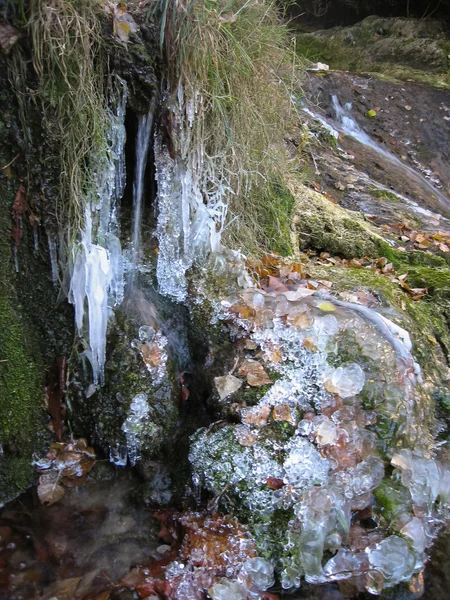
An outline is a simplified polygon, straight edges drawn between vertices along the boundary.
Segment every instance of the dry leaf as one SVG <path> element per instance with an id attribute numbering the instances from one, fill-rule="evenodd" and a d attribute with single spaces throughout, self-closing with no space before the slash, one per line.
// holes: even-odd
<path id="1" fill-rule="evenodd" d="M 59 483 L 55 482 L 56 483 L 40 483 L 37 489 L 38 496 L 41 503 L 42 504 L 52 505 L 58 501 L 63 497 L 65 492 L 63 487 Z"/>
<path id="2" fill-rule="evenodd" d="M 313 339 L 314 338 L 305 338 L 302 343 L 303 346 L 308 350 L 314 352 L 316 352 L 318 348 L 317 347 Z"/>
<path id="3" fill-rule="evenodd" d="M 8 24 L 0 24 L 0 46 L 4 53 L 8 54 L 13 46 L 21 36 L 20 32 L 16 29 Z"/>
<path id="4" fill-rule="evenodd" d="M 336 307 L 333 303 L 326 301 L 319 304 L 318 303 L 318 308 L 324 312 L 334 312 L 336 311 Z"/>
<path id="5" fill-rule="evenodd" d="M 277 490 L 281 489 L 285 485 L 283 480 L 272 476 L 271 476 L 267 478 L 266 485 L 273 490 Z"/>
<path id="6" fill-rule="evenodd" d="M 243 423 L 250 425 L 262 426 L 266 425 L 270 414 L 270 410 L 269 406 L 265 405 L 258 405 L 248 409 L 243 410 Z"/>
<path id="7" fill-rule="evenodd" d="M 214 383 L 217 391 L 219 395 L 220 400 L 223 400 L 238 390 L 242 387 L 243 380 L 237 378 L 232 375 L 227 375 L 214 378 Z"/>
<path id="8" fill-rule="evenodd" d="M 427 336 L 427 337 L 430 342 L 435 345 L 439 344 L 438 343 L 438 342 L 434 336 L 430 335 Z"/>
<path id="9" fill-rule="evenodd" d="M 285 421 L 295 425 L 296 421 L 294 417 L 288 404 L 281 404 L 277 405 L 273 408 L 272 415 L 272 419 L 276 421 Z"/>

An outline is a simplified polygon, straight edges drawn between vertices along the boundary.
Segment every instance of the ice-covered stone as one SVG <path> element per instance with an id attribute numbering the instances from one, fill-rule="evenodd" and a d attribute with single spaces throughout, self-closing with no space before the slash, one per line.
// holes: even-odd
<path id="1" fill-rule="evenodd" d="M 411 496 L 416 508 L 424 510 L 426 513 L 430 512 L 440 492 L 441 478 L 441 472 L 437 461 L 418 455 L 414 455 L 409 449 L 400 449 L 393 457 L 391 461 L 392 465 L 400 469 L 402 482 L 410 490 Z"/>
<path id="2" fill-rule="evenodd" d="M 273 586 L 275 581 L 274 574 L 274 568 L 272 563 L 260 557 L 256 557 L 252 558 L 248 558 L 244 564 L 240 573 L 240 578 L 243 577 L 246 582 L 248 587 L 258 590 L 264 591 Z"/>
<path id="3" fill-rule="evenodd" d="M 156 334 L 155 330 L 152 326 L 146 325 L 144 325 L 139 328 L 138 335 L 141 342 L 145 343 L 150 342 L 154 340 Z"/>
<path id="4" fill-rule="evenodd" d="M 208 594 L 211 600 L 247 600 L 247 589 L 238 583 L 227 579 L 222 579 L 221 582 L 215 584 L 208 589 Z"/>
<path id="5" fill-rule="evenodd" d="M 367 555 L 364 553 L 355 553 L 346 549 L 340 548 L 334 557 L 329 560 L 324 566 L 323 571 L 324 580 L 335 581 L 346 579 L 359 573 L 366 569 L 368 565 Z"/>

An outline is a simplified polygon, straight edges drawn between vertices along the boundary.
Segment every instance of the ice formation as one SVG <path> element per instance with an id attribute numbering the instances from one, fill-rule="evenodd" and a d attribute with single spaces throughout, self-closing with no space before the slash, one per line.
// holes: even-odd
<path id="1" fill-rule="evenodd" d="M 440 516 L 445 515 L 450 497 L 450 471 L 431 456 L 432 438 L 425 422 L 427 396 L 422 390 L 420 373 L 411 354 L 411 342 L 407 332 L 373 310 L 336 299 L 328 294 L 292 284 L 288 291 L 250 288 L 222 301 L 218 316 L 227 322 L 233 337 L 246 339 L 247 363 L 256 363 L 253 352 L 276 374 L 276 380 L 252 407 L 235 403 L 244 388 L 236 385 L 233 392 L 220 402 L 231 404 L 240 413 L 241 424 L 222 425 L 192 435 L 190 457 L 195 479 L 215 494 L 222 505 L 245 513 L 258 548 L 279 571 L 284 589 L 299 587 L 302 577 L 312 584 L 351 578 L 359 579 L 359 588 L 377 594 L 421 571 Z M 373 514 L 373 525 L 359 525 L 359 514 Z M 273 536 L 274 523 L 285 522 L 282 535 Z M 326 552 L 336 553 L 325 561 Z M 391 461 L 395 472 L 386 469 Z"/>
<path id="2" fill-rule="evenodd" d="M 227 211 L 225 199 L 229 191 L 226 184 L 226 177 L 220 178 L 208 167 L 208 160 L 202 147 L 193 149 L 190 141 L 192 136 L 193 128 L 197 126 L 196 115 L 203 102 L 202 97 L 197 93 L 191 98 L 186 97 L 180 84 L 177 96 L 170 107 L 173 119 L 173 132 L 179 147 L 174 157 L 160 135 L 155 135 L 155 165 L 158 190 L 157 199 L 157 222 L 156 235 L 159 247 L 157 263 L 158 288 L 161 293 L 180 301 L 186 297 L 186 286 L 185 271 L 197 260 L 204 259 L 209 253 L 218 251 L 221 246 L 220 241 Z"/>
<path id="3" fill-rule="evenodd" d="M 144 393 L 140 393 L 135 396 L 131 403 L 127 417 L 122 426 L 122 431 L 125 433 L 127 445 L 127 455 L 131 466 L 134 466 L 141 457 L 140 453 L 144 435 L 147 437 L 151 437 L 160 435 L 159 428 L 153 423 L 149 419 L 151 411 L 148 402 L 148 396 Z"/>
<path id="4" fill-rule="evenodd" d="M 93 196 L 87 199 L 85 209 L 85 224 L 80 243 L 73 248 L 73 262 L 69 300 L 75 307 L 75 319 L 79 334 L 83 336 L 85 307 L 86 300 L 88 307 L 88 334 L 90 351 L 86 354 L 91 362 L 94 384 L 103 383 L 103 373 L 105 358 L 108 309 L 122 302 L 124 293 L 122 253 L 119 238 L 119 207 L 125 184 L 125 162 L 124 158 L 125 128 L 124 122 L 127 97 L 126 84 L 117 77 L 117 96 L 114 101 L 115 108 L 110 110 L 107 134 L 108 149 L 97 168 L 97 179 Z"/>

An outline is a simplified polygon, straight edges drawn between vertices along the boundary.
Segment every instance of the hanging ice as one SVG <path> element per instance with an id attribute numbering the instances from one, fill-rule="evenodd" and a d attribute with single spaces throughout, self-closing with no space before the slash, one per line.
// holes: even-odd
<path id="1" fill-rule="evenodd" d="M 112 307 L 123 302 L 123 264 L 121 247 L 119 239 L 119 223 L 118 219 L 119 203 L 122 196 L 125 183 L 125 163 L 124 158 L 125 128 L 124 123 L 127 92 L 125 83 L 117 78 L 118 91 L 115 111 L 110 111 L 107 135 L 107 153 L 99 159 L 97 182 L 94 197 L 87 202 L 85 209 L 85 229 L 81 233 L 81 241 L 73 250 L 73 264 L 69 300 L 75 307 L 75 319 L 79 334 L 83 334 L 85 303 L 87 299 L 88 311 L 88 334 L 90 350 L 87 354 L 92 366 L 94 384 L 103 383 L 108 315 L 108 305 Z"/>
<path id="2" fill-rule="evenodd" d="M 209 253 L 220 250 L 220 241 L 227 210 L 225 198 L 229 191 L 226 175 L 218 175 L 210 168 L 203 148 L 192 148 L 192 132 L 196 124 L 197 105 L 201 100 L 196 93 L 193 99 L 186 98 L 180 86 L 176 106 L 172 107 L 174 122 L 173 131 L 174 139 L 178 144 L 176 157 L 159 136 L 155 136 L 155 165 L 158 190 L 157 201 L 157 210 L 158 216 L 156 234 L 159 245 L 157 268 L 158 287 L 160 292 L 181 302 L 186 296 L 185 272 L 195 261 L 204 259 Z"/>

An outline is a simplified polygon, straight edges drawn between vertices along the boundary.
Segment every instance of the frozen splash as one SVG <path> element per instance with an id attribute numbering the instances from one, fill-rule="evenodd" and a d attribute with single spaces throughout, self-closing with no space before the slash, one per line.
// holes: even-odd
<path id="1" fill-rule="evenodd" d="M 196 93 L 193 98 L 186 98 L 180 85 L 177 97 L 170 108 L 172 112 L 173 139 L 178 146 L 175 153 L 159 135 L 155 135 L 155 165 L 158 190 L 157 199 L 157 209 L 158 215 L 156 233 L 159 245 L 157 264 L 158 290 L 163 294 L 181 302 L 186 296 L 186 284 L 185 272 L 196 261 L 203 261 L 210 252 L 217 252 L 221 246 L 220 240 L 225 221 L 227 210 L 225 199 L 229 191 L 225 178 L 213 173 L 203 147 L 193 148 L 191 142 L 194 128 L 200 125 L 195 117 L 203 102 L 203 98 Z"/>
<path id="2" fill-rule="evenodd" d="M 76 325 L 80 336 L 84 333 L 85 303 L 88 308 L 88 329 L 89 349 L 86 353 L 92 367 L 94 384 L 103 384 L 103 374 L 105 359 L 107 323 L 109 310 L 123 301 L 124 291 L 122 250 L 119 238 L 120 229 L 119 216 L 120 203 L 125 185 L 125 169 L 124 148 L 126 135 L 124 122 L 127 97 L 126 83 L 116 77 L 117 96 L 113 102 L 114 110 L 110 110 L 107 137 L 107 151 L 97 170 L 96 191 L 86 203 L 85 212 L 85 227 L 81 234 L 81 241 L 73 250 L 73 265 L 69 297 L 69 301 L 74 305 Z"/>
<path id="3" fill-rule="evenodd" d="M 241 338 L 239 345 L 257 353 L 237 356 L 235 374 L 243 376 L 242 363 L 272 370 L 276 380 L 251 407 L 239 400 L 243 382 L 230 394 L 229 405 L 240 415 L 241 423 L 200 430 L 191 439 L 190 461 L 197 484 L 202 482 L 224 505 L 244 512 L 261 552 L 276 565 L 284 589 L 299 587 L 302 579 L 314 584 L 356 578 L 360 589 L 376 594 L 403 581 L 407 581 L 423 568 L 427 550 L 436 534 L 436 523 L 448 514 L 450 495 L 450 471 L 432 456 L 433 441 L 427 428 L 420 370 L 414 361 L 409 333 L 374 310 L 337 299 L 326 292 L 309 289 L 305 283 L 262 289 L 251 288 L 222 301 L 218 316 L 229 324 L 233 338 Z M 377 525 L 366 527 L 357 520 L 368 509 Z M 273 527 L 280 528 L 280 510 L 286 516 L 282 536 L 273 536 Z"/>

